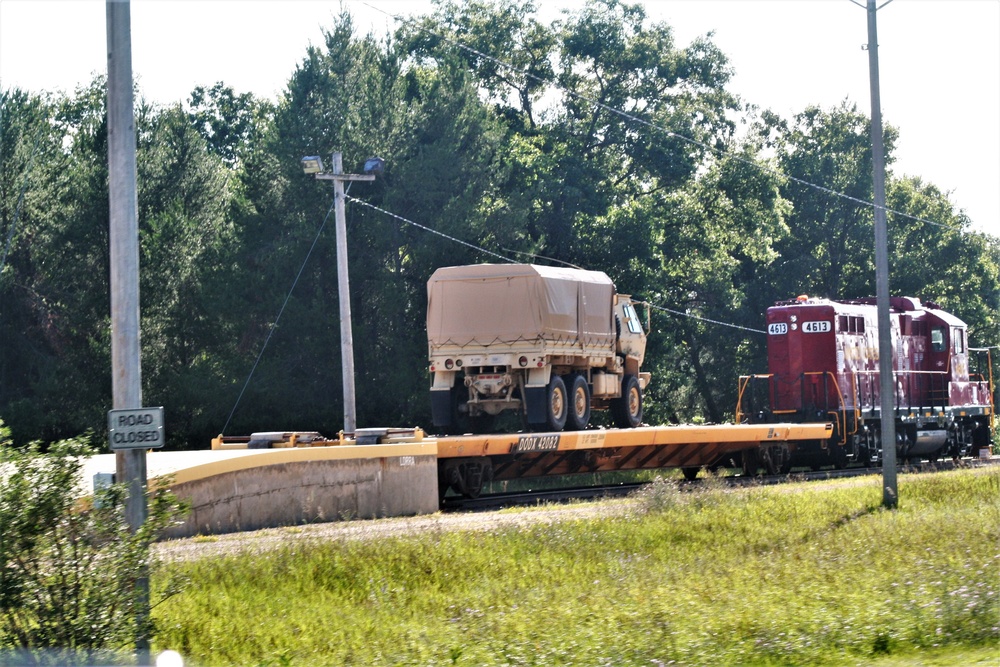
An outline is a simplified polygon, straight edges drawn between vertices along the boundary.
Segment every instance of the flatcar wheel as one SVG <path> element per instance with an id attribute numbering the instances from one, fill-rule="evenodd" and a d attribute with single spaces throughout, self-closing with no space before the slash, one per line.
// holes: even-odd
<path id="1" fill-rule="evenodd" d="M 586 378 L 582 375 L 576 373 L 573 377 L 569 394 L 569 400 L 566 430 L 585 430 L 589 422 L 591 411 L 591 396 Z"/>
<path id="2" fill-rule="evenodd" d="M 769 475 L 787 474 L 791 469 L 791 457 L 787 446 L 777 445 L 773 445 L 763 449 L 762 456 L 765 468 Z"/>

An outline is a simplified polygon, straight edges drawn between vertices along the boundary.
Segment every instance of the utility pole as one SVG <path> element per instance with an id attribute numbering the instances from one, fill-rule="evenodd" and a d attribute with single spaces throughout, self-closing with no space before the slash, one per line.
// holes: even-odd
<path id="1" fill-rule="evenodd" d="M 133 88 L 130 29 L 130 4 L 128 0 L 106 0 L 108 72 L 107 114 L 108 122 L 110 276 L 112 338 L 111 342 L 113 407 L 117 409 L 133 409 L 142 407 L 139 316 L 139 264 L 136 173 L 136 138 L 133 108 Z M 116 481 L 127 483 L 126 517 L 132 532 L 136 531 L 146 522 L 146 451 L 141 448 L 116 451 Z M 149 581 L 145 574 L 136 581 L 137 606 L 136 615 L 137 625 L 136 646 L 140 665 L 149 664 Z"/>
<path id="2" fill-rule="evenodd" d="M 893 0 L 888 0 L 878 8 L 874 0 L 867 0 L 868 53 L 869 57 L 871 99 L 871 127 L 873 162 L 873 177 L 877 314 L 879 361 L 882 463 L 883 479 L 883 505 L 890 509 L 896 507 L 898 500 L 896 466 L 895 381 L 893 371 L 893 351 L 891 335 L 887 225 L 885 203 L 885 180 L 883 134 L 880 104 L 880 99 L 876 11 Z"/>
<path id="3" fill-rule="evenodd" d="M 332 154 L 332 173 L 315 173 L 317 179 L 333 181 L 335 196 L 335 217 L 338 273 L 338 297 L 339 301 L 344 411 L 344 433 L 352 433 L 356 432 L 356 406 L 354 360 L 349 281 L 344 181 L 375 181 L 375 174 L 356 175 L 343 173 L 342 155 L 339 151 Z"/>

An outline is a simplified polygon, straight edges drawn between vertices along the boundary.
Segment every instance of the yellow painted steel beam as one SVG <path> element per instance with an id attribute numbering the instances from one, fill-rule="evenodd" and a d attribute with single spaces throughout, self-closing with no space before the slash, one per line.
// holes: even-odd
<path id="1" fill-rule="evenodd" d="M 438 458 L 489 456 L 511 454 L 630 447 L 705 444 L 728 444 L 727 449 L 749 448 L 764 443 L 790 442 L 802 440 L 823 440 L 832 437 L 833 425 L 829 423 L 801 424 L 739 424 L 663 426 L 553 433 L 471 435 L 438 437 Z"/>

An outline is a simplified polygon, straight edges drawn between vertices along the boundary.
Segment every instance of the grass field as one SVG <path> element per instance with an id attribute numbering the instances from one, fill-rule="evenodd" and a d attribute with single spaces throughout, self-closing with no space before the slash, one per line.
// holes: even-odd
<path id="1" fill-rule="evenodd" d="M 710 479 L 694 491 L 660 480 L 629 501 L 606 501 L 607 517 L 524 524 L 490 531 L 432 532 L 412 536 L 299 544 L 256 555 L 234 555 L 161 566 L 154 574 L 154 587 L 177 575 L 187 578 L 186 591 L 156 607 L 156 647 L 179 650 L 191 665 L 885 665 L 1000 664 L 1000 471 L 993 468 L 901 477 L 899 509 L 882 510 L 880 478 L 730 490 Z"/>

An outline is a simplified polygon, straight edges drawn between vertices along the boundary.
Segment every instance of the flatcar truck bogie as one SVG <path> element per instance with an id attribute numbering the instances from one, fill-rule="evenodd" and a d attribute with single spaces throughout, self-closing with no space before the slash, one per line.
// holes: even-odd
<path id="1" fill-rule="evenodd" d="M 538 431 L 584 430 L 589 424 L 592 410 L 610 410 L 617 427 L 633 428 L 642 424 L 642 395 L 651 377 L 642 371 L 649 312 L 645 328 L 630 296 L 617 293 L 611 279 L 602 272 L 547 266 L 482 264 L 438 269 L 429 280 L 427 324 L 433 424 L 444 432 L 485 431 L 492 427 L 494 417 L 510 410 L 520 415 L 524 427 Z"/>

